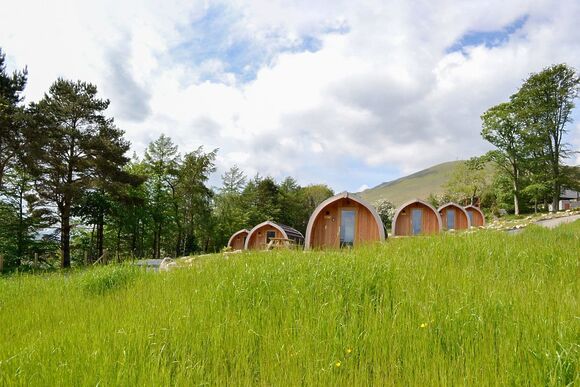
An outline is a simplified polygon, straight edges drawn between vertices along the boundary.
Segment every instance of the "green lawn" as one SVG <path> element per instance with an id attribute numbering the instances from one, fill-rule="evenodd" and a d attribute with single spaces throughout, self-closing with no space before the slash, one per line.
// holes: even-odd
<path id="1" fill-rule="evenodd" d="M 167 273 L 154 273 L 128 267 L 108 267 L 62 274 L 14 276 L 0 280 L 0 385 L 90 385 L 113 386 L 144 385 L 349 385 L 563 385 L 580 382 L 580 221 L 551 230 L 531 226 L 518 236 L 489 231 L 465 234 L 398 239 L 350 251 L 330 252 L 264 252 L 206 259 L 194 267 Z"/>

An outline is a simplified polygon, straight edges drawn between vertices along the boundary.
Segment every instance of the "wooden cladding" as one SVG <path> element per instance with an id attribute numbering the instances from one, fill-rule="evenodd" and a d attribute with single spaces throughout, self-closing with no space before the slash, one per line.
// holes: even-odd
<path id="1" fill-rule="evenodd" d="M 245 248 L 245 244 L 246 238 L 249 233 L 249 231 L 245 229 L 242 229 L 233 234 L 230 238 L 228 242 L 228 247 L 235 251 L 236 250 L 242 250 Z"/>
<path id="2" fill-rule="evenodd" d="M 447 230 L 452 229 L 459 230 L 468 229 L 470 226 L 470 222 L 468 214 L 465 209 L 461 206 L 455 203 L 449 203 L 442 206 L 438 209 L 442 222 L 443 229 Z"/>
<path id="3" fill-rule="evenodd" d="M 258 228 L 253 229 L 251 235 L 249 235 L 247 243 L 246 248 L 250 250 L 261 250 L 265 249 L 269 241 L 267 237 L 282 238 L 286 238 L 286 235 L 283 235 L 279 229 L 270 224 L 266 224 Z"/>
<path id="4" fill-rule="evenodd" d="M 420 200 L 416 200 L 411 202 L 407 202 L 398 209 L 393 219 L 393 234 L 397 236 L 421 235 L 428 234 L 432 234 L 440 232 L 442 225 L 441 218 L 436 209 L 427 203 Z"/>
<path id="5" fill-rule="evenodd" d="M 303 245 L 304 237 L 300 232 L 288 226 L 271 221 L 266 221 L 254 227 L 249 233 L 246 239 L 245 249 L 253 250 L 266 248 L 271 238 L 281 238 L 290 240 L 297 245 Z"/>
<path id="6" fill-rule="evenodd" d="M 357 245 L 367 242 L 384 240 L 385 236 L 383 224 L 374 208 L 359 198 L 344 193 L 328 199 L 316 208 L 310 219 L 306 234 L 305 248 L 324 249 L 341 247 L 341 237 L 343 245 Z M 354 212 L 354 225 L 351 223 Z M 342 219 L 344 215 L 347 219 Z"/>
<path id="7" fill-rule="evenodd" d="M 471 221 L 471 226 L 475 227 L 484 226 L 485 224 L 485 217 L 483 213 L 478 207 L 471 205 L 470 206 L 466 206 L 465 209 L 466 210 Z"/>

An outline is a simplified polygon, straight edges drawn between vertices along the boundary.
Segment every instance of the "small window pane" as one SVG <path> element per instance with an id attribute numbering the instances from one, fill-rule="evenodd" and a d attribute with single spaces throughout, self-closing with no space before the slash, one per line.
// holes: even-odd
<path id="1" fill-rule="evenodd" d="M 422 209 L 414 208 L 416 209 L 412 209 L 412 233 L 413 235 L 417 235 L 421 233 L 422 231 L 422 219 L 423 211 Z"/>
<path id="2" fill-rule="evenodd" d="M 448 209 L 447 212 L 447 228 L 450 229 L 455 229 L 455 209 Z"/>
<path id="3" fill-rule="evenodd" d="M 355 222 L 355 210 L 342 210 L 341 213 L 340 236 L 340 242 L 341 246 L 348 245 L 352 246 L 354 242 Z"/>

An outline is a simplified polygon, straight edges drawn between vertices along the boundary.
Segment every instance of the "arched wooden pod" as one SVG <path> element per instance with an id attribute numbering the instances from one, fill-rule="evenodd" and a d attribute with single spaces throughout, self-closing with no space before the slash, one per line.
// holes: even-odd
<path id="1" fill-rule="evenodd" d="M 251 230 L 246 238 L 245 249 L 253 250 L 256 249 L 263 249 L 267 246 L 269 237 L 290 239 L 294 241 L 297 245 L 301 245 L 304 241 L 304 236 L 294 228 L 271 221 L 266 221 L 257 225 Z"/>
<path id="2" fill-rule="evenodd" d="M 469 205 L 465 207 L 464 207 L 467 212 L 469 217 L 471 221 L 471 226 L 474 227 L 484 226 L 485 224 L 485 217 L 483 213 L 480 208 L 473 205 Z"/>
<path id="3" fill-rule="evenodd" d="M 354 195 L 344 192 L 325 200 L 317 207 L 310 217 L 306 231 L 305 248 L 339 248 L 342 244 L 355 245 L 366 242 L 384 240 L 386 235 L 383 223 L 376 209 L 366 201 Z"/>
<path id="4" fill-rule="evenodd" d="M 442 229 L 442 221 L 438 211 L 430 204 L 419 199 L 415 199 L 407 202 L 400 206 L 394 216 L 392 224 L 392 234 L 396 236 L 400 236 L 439 233 Z"/>
<path id="5" fill-rule="evenodd" d="M 245 243 L 248 233 L 249 235 L 249 230 L 245 229 L 241 229 L 233 234 L 230 238 L 227 245 L 229 247 L 233 250 L 243 250 L 245 247 Z"/>
<path id="6" fill-rule="evenodd" d="M 450 202 L 439 207 L 438 211 L 441 217 L 443 229 L 447 230 L 451 229 L 460 230 L 467 229 L 471 227 L 471 223 L 470 218 L 467 211 L 463 207 L 456 203 Z M 452 222 L 455 224 L 450 224 Z"/>

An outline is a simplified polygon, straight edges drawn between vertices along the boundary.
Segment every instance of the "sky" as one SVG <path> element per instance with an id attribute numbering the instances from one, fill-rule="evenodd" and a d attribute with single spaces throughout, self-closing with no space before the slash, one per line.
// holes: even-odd
<path id="1" fill-rule="evenodd" d="M 307 1 L 299 0 L 159 1 L 127 0 L 123 1 L 21 0 L 4 3 L 0 15 L 0 45 L 7 56 L 9 69 L 29 68 L 29 80 L 25 95 L 28 102 L 40 99 L 57 77 L 96 83 L 101 96 L 112 101 L 107 112 L 124 131 L 138 155 L 162 133 L 172 137 L 183 154 L 202 146 L 207 150 L 219 148 L 212 184 L 219 187 L 221 174 L 235 164 L 250 176 L 295 177 L 300 184 L 326 183 L 337 191 L 359 191 L 442 162 L 463 159 L 483 154 L 492 147 L 481 138 L 481 114 L 491 106 L 507 100 L 530 74 L 552 64 L 565 63 L 580 70 L 580 0 L 477 0 Z M 568 139 L 576 150 L 580 149 L 580 115 L 576 109 Z M 580 164 L 580 155 L 568 163 Z"/>

